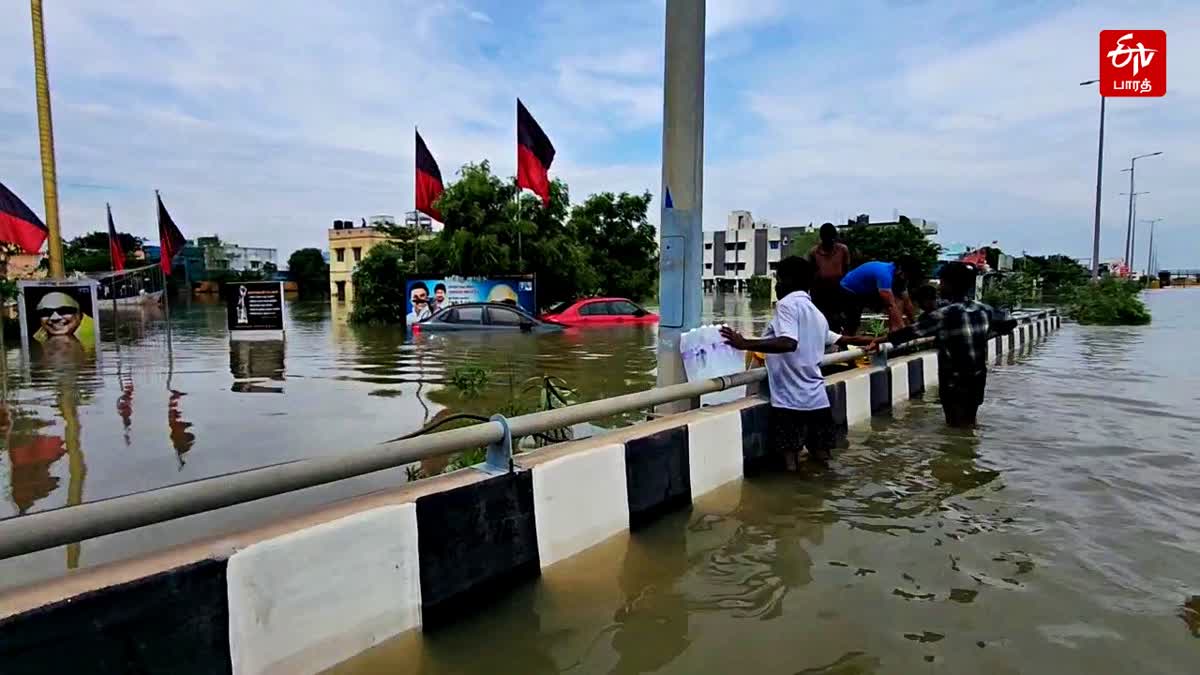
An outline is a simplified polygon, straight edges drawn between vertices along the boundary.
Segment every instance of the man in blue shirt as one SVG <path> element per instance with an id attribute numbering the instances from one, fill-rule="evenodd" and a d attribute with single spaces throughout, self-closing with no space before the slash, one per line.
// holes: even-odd
<path id="1" fill-rule="evenodd" d="M 858 332 L 864 307 L 883 311 L 888 318 L 889 330 L 897 330 L 915 319 L 915 312 L 907 291 L 909 283 L 918 283 L 922 276 L 920 263 L 915 257 L 904 255 L 895 262 L 872 261 L 863 264 L 850 271 L 842 280 L 841 285 L 845 298 L 843 334 L 853 335 Z"/>

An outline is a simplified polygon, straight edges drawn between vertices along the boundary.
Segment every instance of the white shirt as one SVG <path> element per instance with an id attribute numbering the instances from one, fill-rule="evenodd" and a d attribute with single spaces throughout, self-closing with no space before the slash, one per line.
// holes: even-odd
<path id="1" fill-rule="evenodd" d="M 839 334 L 829 331 L 828 322 L 814 304 L 806 291 L 796 291 L 779 300 L 776 307 L 776 313 L 768 328 L 766 337 L 787 337 L 797 341 L 795 352 L 765 355 L 772 406 L 802 411 L 823 409 L 830 406 L 820 365 L 826 347 L 842 338 Z"/>

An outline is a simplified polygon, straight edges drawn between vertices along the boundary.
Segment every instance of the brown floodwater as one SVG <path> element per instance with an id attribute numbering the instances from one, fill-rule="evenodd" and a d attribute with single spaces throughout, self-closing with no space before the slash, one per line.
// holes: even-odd
<path id="1" fill-rule="evenodd" d="M 738 480 L 698 500 L 691 512 L 674 514 L 639 532 L 619 536 L 543 571 L 542 576 L 439 631 L 406 633 L 330 671 L 341 675 L 387 673 L 825 673 L 1200 673 L 1200 467 L 1196 439 L 1200 433 L 1200 366 L 1187 349 L 1200 337 L 1200 292 L 1167 290 L 1146 295 L 1156 321 L 1145 328 L 1103 328 L 1068 325 L 1032 351 L 994 369 L 978 430 L 947 430 L 935 401 L 916 401 L 849 433 L 849 445 L 826 472 Z"/>
<path id="2" fill-rule="evenodd" d="M 346 305 L 327 301 L 287 303 L 285 340 L 228 340 L 224 306 L 210 302 L 176 302 L 172 306 L 170 351 L 160 308 L 121 310 L 116 343 L 109 314 L 102 314 L 103 349 L 98 359 L 27 362 L 11 340 L 6 353 L 0 428 L 0 520 L 303 458 L 358 450 L 414 431 L 454 413 L 528 412 L 542 404 L 541 377 L 554 376 L 572 402 L 598 399 L 654 387 L 657 326 L 575 329 L 548 335 L 409 335 L 395 328 L 349 326 Z M 380 473 L 284 499 L 176 521 L 147 531 L 0 562 L 0 588 L 10 587 L 262 520 L 284 501 L 288 509 L 310 506 L 408 479 L 405 471 Z M 769 318 L 769 309 L 755 309 L 741 296 L 707 296 L 704 312 L 746 330 L 760 331 Z M 640 418 L 634 415 L 598 421 L 603 427 L 628 423 Z M 482 370 L 487 381 L 455 387 L 456 374 L 469 382 Z M 425 463 L 425 474 L 441 471 L 449 458 Z"/>

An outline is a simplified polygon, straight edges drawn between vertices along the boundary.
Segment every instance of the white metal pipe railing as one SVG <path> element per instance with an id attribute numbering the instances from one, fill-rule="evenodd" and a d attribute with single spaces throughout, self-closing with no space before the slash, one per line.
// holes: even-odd
<path id="1" fill-rule="evenodd" d="M 458 451 L 501 442 L 506 438 L 504 423 L 493 421 L 381 444 L 369 448 L 330 457 L 311 458 L 234 473 L 0 521 L 0 560 L 101 536 L 116 533 L 401 466 Z M 727 376 L 657 388 L 515 417 L 505 420 L 513 438 L 686 399 L 762 381 L 766 378 L 765 369 L 759 368 Z M 860 348 L 825 355 L 822 366 L 851 362 L 866 355 Z M 929 340 L 914 341 L 913 346 L 928 344 Z"/>

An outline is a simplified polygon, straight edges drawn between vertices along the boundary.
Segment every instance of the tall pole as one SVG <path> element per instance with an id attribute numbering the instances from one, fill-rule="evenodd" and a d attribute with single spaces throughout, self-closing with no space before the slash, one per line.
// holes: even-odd
<path id="1" fill-rule="evenodd" d="M 42 0 L 31 0 L 31 11 L 34 55 L 35 81 L 46 223 L 48 228 L 48 251 L 50 278 L 65 279 L 65 272 L 59 219 L 56 170 L 50 97 L 45 52 Z"/>
<path id="2" fill-rule="evenodd" d="M 705 2 L 694 0 L 666 0 L 662 173 L 660 233 L 660 324 L 657 354 L 657 384 L 661 386 L 685 382 L 686 376 L 679 348 L 680 334 L 699 326 L 702 303 L 703 236 L 702 231 L 704 109 Z M 659 407 L 659 412 L 674 412 L 697 406 L 699 401 L 683 401 Z"/>
<path id="3" fill-rule="evenodd" d="M 1146 272 L 1147 276 L 1152 276 L 1155 271 L 1152 269 L 1154 250 L 1154 231 L 1156 223 L 1162 218 L 1156 218 L 1149 221 L 1151 228 L 1150 232 L 1149 245 L 1147 256 L 1147 263 Z"/>
<path id="4" fill-rule="evenodd" d="M 1137 193 L 1133 193 L 1131 197 L 1133 201 L 1131 214 L 1132 224 L 1130 235 L 1130 246 L 1129 265 L 1131 272 L 1133 271 L 1134 259 L 1136 255 L 1136 225 Z"/>
<path id="5" fill-rule="evenodd" d="M 1105 119 L 1105 107 L 1106 97 L 1101 95 L 1097 172 L 1097 177 L 1095 193 L 1095 204 L 1091 275 L 1093 282 L 1098 281 L 1099 277 L 1100 234 L 1103 166 L 1104 135 Z"/>
<path id="6" fill-rule="evenodd" d="M 1135 159 L 1131 159 L 1131 165 L 1129 169 L 1130 179 L 1128 211 L 1127 232 L 1125 247 L 1124 261 L 1127 266 L 1132 267 L 1131 248 L 1133 232 L 1134 186 Z"/>

